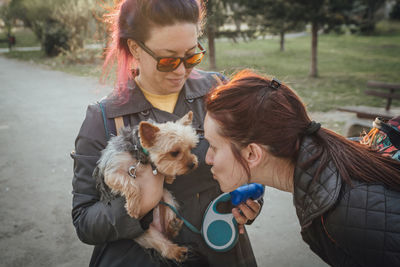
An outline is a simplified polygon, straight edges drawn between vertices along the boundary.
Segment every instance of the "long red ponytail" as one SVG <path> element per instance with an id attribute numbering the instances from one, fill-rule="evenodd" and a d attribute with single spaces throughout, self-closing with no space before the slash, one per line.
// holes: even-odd
<path id="1" fill-rule="evenodd" d="M 283 83 L 277 90 L 270 86 L 271 80 L 248 70 L 244 70 L 235 75 L 229 83 L 218 87 L 207 95 L 205 103 L 208 114 L 222 126 L 221 135 L 230 139 L 233 143 L 232 150 L 239 162 L 244 162 L 240 157 L 239 149 L 251 143 L 256 143 L 268 146 L 272 154 L 278 157 L 287 158 L 296 163 L 301 142 L 311 121 L 301 100 L 290 88 Z M 331 159 L 336 165 L 341 176 L 346 182 L 351 183 L 351 178 L 369 182 L 381 182 L 400 191 L 400 162 L 384 157 L 362 145 L 348 140 L 325 128 L 322 128 L 311 136 L 317 145 L 315 155 L 303 165 L 313 164 L 317 159 L 322 161 L 316 175 L 318 179 L 318 174 Z"/>

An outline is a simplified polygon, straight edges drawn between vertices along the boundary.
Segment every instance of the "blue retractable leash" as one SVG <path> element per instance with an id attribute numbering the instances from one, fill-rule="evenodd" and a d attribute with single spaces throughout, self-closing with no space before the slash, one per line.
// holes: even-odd
<path id="1" fill-rule="evenodd" d="M 201 231 L 194 226 L 179 214 L 175 208 L 169 204 L 164 202 L 159 202 L 171 208 L 190 230 L 198 234 L 201 234 L 207 245 L 216 251 L 221 252 L 227 251 L 234 247 L 238 240 L 239 233 L 238 232 L 238 225 L 232 213 L 221 214 L 216 210 L 218 203 L 230 201 L 236 206 L 250 198 L 254 200 L 260 199 L 264 193 L 264 185 L 253 183 L 242 186 L 235 190 L 229 193 L 224 193 L 219 196 L 210 203 L 205 213 L 202 224 Z"/>

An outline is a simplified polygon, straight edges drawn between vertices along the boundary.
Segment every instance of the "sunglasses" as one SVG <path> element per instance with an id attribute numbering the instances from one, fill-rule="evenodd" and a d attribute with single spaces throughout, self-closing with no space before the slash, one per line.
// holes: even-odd
<path id="1" fill-rule="evenodd" d="M 198 41 L 197 47 L 202 51 L 183 57 L 160 57 L 156 56 L 154 52 L 149 49 L 143 42 L 137 41 L 135 42 L 147 53 L 154 58 L 157 62 L 157 70 L 161 72 L 170 72 L 176 70 L 180 65 L 183 61 L 183 63 L 186 69 L 191 68 L 199 64 L 202 60 L 206 51 Z"/>

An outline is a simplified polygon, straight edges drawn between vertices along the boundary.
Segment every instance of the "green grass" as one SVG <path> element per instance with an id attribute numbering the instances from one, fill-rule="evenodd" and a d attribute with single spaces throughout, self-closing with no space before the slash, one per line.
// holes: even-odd
<path id="1" fill-rule="evenodd" d="M 40 42 L 39 41 L 31 30 L 27 28 L 16 28 L 12 30 L 12 34 L 16 37 L 16 47 L 30 47 L 39 46 Z M 0 31 L 0 39 L 7 39 L 6 34 L 4 31 Z M 6 43 L 1 42 L 0 44 L 0 48 L 8 48 L 8 44 Z"/>
<path id="2" fill-rule="evenodd" d="M 47 59 L 42 51 L 13 51 L 2 54 L 6 57 L 9 58 L 18 59 L 16 60 L 30 61 L 34 63 L 40 64 L 45 63 L 45 62 Z"/>
<path id="3" fill-rule="evenodd" d="M 46 68 L 62 71 L 68 73 L 79 76 L 87 76 L 98 77 L 101 73 L 101 62 L 100 55 L 100 50 L 89 50 L 84 52 L 89 56 L 95 57 L 95 59 L 89 60 L 85 63 L 81 63 L 71 62 L 71 60 L 65 56 L 61 55 L 57 57 L 53 58 L 46 57 L 45 53 L 42 51 L 14 51 L 8 52 L 3 54 L 5 57 L 24 61 L 28 61 L 37 64 L 39 64 Z"/>
<path id="4" fill-rule="evenodd" d="M 377 25 L 377 34 L 373 36 L 345 35 L 338 35 L 332 34 L 319 36 L 318 51 L 318 64 L 319 78 L 309 78 L 310 60 L 310 36 L 286 39 L 285 52 L 279 52 L 279 42 L 278 38 L 235 43 L 229 41 L 217 40 L 216 45 L 217 63 L 218 71 L 224 72 L 228 76 L 237 71 L 244 68 L 251 68 L 270 76 L 274 76 L 292 87 L 301 97 L 311 111 L 326 111 L 335 109 L 339 106 L 356 105 L 384 106 L 385 100 L 363 94 L 368 80 L 376 80 L 400 83 L 400 23 L 393 23 L 383 22 Z M 101 50 L 92 50 L 84 52 L 86 58 L 91 60 L 83 64 L 72 61 L 67 56 L 60 56 L 53 59 L 45 58 L 42 52 L 13 52 L 4 54 L 8 57 L 40 63 L 51 68 L 78 75 L 100 77 Z M 199 66 L 208 70 L 208 59 Z M 400 107 L 400 101 L 394 101 L 393 106 Z"/>
<path id="5" fill-rule="evenodd" d="M 217 42 L 217 67 L 219 71 L 224 71 L 227 75 L 244 68 L 251 68 L 270 76 L 274 76 L 290 85 L 301 97 L 311 111 L 325 111 L 333 109 L 339 106 L 352 105 L 365 105 L 380 106 L 384 105 L 385 100 L 363 95 L 367 80 L 378 80 L 390 82 L 400 82 L 400 33 L 392 36 L 381 36 L 329 35 L 319 35 L 318 54 L 318 64 L 319 78 L 309 78 L 310 60 L 310 45 L 311 41 L 309 36 L 287 39 L 285 52 L 280 52 L 278 39 L 266 40 L 257 40 L 246 43 L 235 44 L 231 42 Z M 400 106 L 400 101 L 394 101 L 393 106 Z"/>

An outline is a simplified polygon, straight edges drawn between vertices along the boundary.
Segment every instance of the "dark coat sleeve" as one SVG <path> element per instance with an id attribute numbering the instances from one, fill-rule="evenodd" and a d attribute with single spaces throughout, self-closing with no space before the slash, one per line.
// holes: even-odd
<path id="1" fill-rule="evenodd" d="M 93 171 L 101 154 L 101 150 L 106 146 L 106 140 L 104 126 L 101 112 L 97 104 L 93 104 L 88 107 L 85 119 L 75 142 L 75 151 L 71 154 L 74 160 L 74 175 L 72 183 L 73 189 L 73 196 L 72 219 L 78 236 L 81 241 L 87 244 L 96 245 L 121 239 L 133 239 L 144 232 L 139 221 L 130 217 L 124 208 L 125 200 L 122 196 L 112 200 L 109 205 L 101 201 L 96 186 L 95 180 L 92 176 Z"/>

